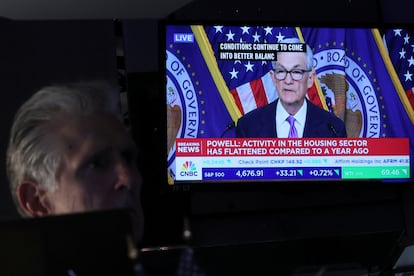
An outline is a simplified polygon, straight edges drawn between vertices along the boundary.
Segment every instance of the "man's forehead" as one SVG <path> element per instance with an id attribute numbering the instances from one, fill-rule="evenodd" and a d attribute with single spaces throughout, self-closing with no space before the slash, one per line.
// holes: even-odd
<path id="1" fill-rule="evenodd" d="M 276 57 L 277 57 L 276 61 L 280 58 L 306 58 L 306 52 L 277 52 Z"/>
<path id="2" fill-rule="evenodd" d="M 70 127 L 76 129 L 88 129 L 91 127 L 99 127 L 103 125 L 108 125 L 112 127 L 123 127 L 122 123 L 118 119 L 115 115 L 109 112 L 98 112 L 90 114 L 81 114 L 69 112 L 60 112 L 55 114 L 53 118 L 50 122 L 50 126 L 58 128 L 63 127 Z"/>
<path id="3" fill-rule="evenodd" d="M 294 63 L 299 65 L 305 63 L 306 63 L 306 54 L 302 52 L 281 52 L 277 54 L 277 58 L 276 63 L 278 65 L 282 65 L 286 63 L 290 63 L 288 64 Z"/>
<path id="4" fill-rule="evenodd" d="M 85 115 L 80 115 L 67 113 L 65 114 L 61 114 L 52 121 L 50 126 L 55 137 L 59 140 L 66 146 L 76 147 L 76 145 L 86 144 L 87 142 L 99 144 L 104 142 L 113 144 L 129 142 L 130 138 L 125 127 L 122 124 L 114 115 L 108 113 Z"/>

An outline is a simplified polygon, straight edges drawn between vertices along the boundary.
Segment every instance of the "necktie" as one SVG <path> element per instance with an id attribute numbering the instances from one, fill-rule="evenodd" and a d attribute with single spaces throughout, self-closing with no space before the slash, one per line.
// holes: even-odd
<path id="1" fill-rule="evenodd" d="M 290 126 L 289 135 L 288 133 L 288 138 L 297 138 L 298 136 L 297 131 L 294 125 L 295 119 L 293 116 L 289 116 L 287 119 L 288 123 L 289 121 Z"/>

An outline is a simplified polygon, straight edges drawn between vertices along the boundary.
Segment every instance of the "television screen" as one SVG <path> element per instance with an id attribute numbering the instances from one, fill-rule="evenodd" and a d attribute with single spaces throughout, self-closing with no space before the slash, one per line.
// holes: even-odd
<path id="1" fill-rule="evenodd" d="M 168 182 L 171 187 L 189 183 L 189 187 L 201 187 L 204 182 L 218 185 L 222 183 L 295 182 L 347 181 L 405 183 L 413 181 L 414 137 L 414 95 L 412 90 L 414 77 L 414 30 L 364 27 L 318 27 L 232 24 L 216 25 L 207 25 L 180 23 L 167 23 L 162 25 L 165 45 L 165 87 L 167 115 L 167 144 Z M 289 113 L 285 99 L 288 93 L 300 84 L 306 85 L 304 105 L 295 115 L 297 125 L 296 136 L 288 136 L 289 126 L 280 116 Z M 290 62 L 279 54 L 299 55 L 305 53 L 307 44 L 313 53 L 311 68 L 304 64 Z"/>

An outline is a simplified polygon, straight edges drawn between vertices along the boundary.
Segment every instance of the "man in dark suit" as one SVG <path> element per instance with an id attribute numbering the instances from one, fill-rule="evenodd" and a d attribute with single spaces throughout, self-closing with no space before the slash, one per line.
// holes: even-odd
<path id="1" fill-rule="evenodd" d="M 238 120 L 236 128 L 236 137 L 257 137 L 302 138 L 306 137 L 313 138 L 347 137 L 346 130 L 344 122 L 333 114 L 320 108 L 312 103 L 306 98 L 307 90 L 312 87 L 316 76 L 313 67 L 313 55 L 310 47 L 306 44 L 306 52 L 277 52 L 277 61 L 273 62 L 274 70 L 270 72 L 272 80 L 276 87 L 278 94 L 278 99 L 267 105 L 256 109 L 246 114 Z M 282 41 L 282 43 L 301 43 L 300 39 L 293 38 Z"/>

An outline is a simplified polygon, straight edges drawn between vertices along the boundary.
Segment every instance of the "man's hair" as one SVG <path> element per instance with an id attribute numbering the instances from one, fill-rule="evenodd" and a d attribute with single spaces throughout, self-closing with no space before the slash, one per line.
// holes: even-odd
<path id="1" fill-rule="evenodd" d="M 7 151 L 7 173 L 9 180 L 10 190 L 14 201 L 20 214 L 25 217 L 25 214 L 18 203 L 17 194 L 17 187 L 24 179 L 35 181 L 46 190 L 53 190 L 57 188 L 56 177 L 56 171 L 60 163 L 60 154 L 53 146 L 54 144 L 51 129 L 47 126 L 60 112 L 73 113 L 79 115 L 88 115 L 100 112 L 108 112 L 112 113 L 122 122 L 122 116 L 120 110 L 120 102 L 119 91 L 106 82 L 92 81 L 90 82 L 79 82 L 60 85 L 55 85 L 47 86 L 41 89 L 28 99 L 18 110 L 15 116 L 11 130 Z"/>
<path id="2" fill-rule="evenodd" d="M 306 53 L 305 51 L 306 57 L 306 70 L 312 70 L 313 68 L 313 54 L 312 50 L 308 44 L 304 44 L 306 45 Z M 299 38 L 293 37 L 291 38 L 286 38 L 278 42 L 281 43 L 304 43 Z M 275 70 L 277 63 L 277 61 L 273 61 L 272 64 L 272 65 Z"/>

